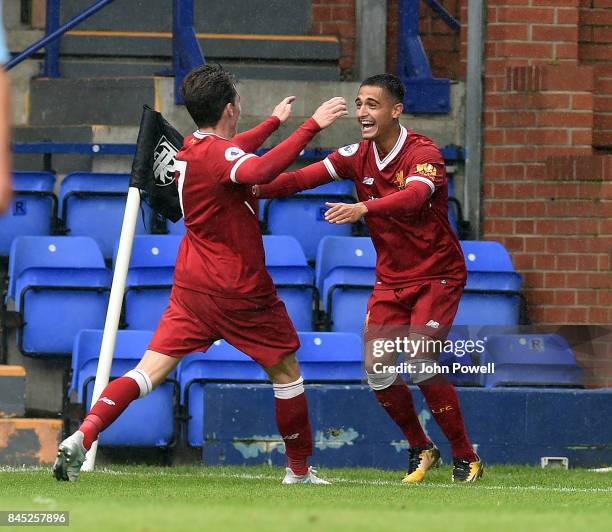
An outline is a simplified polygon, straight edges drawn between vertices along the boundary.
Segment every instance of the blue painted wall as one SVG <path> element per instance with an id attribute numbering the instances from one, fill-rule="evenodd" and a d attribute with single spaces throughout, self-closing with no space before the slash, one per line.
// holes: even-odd
<path id="1" fill-rule="evenodd" d="M 485 463 L 539 464 L 541 456 L 567 456 L 571 467 L 594 467 L 612 464 L 612 390 L 499 389 L 458 389 L 471 440 Z M 345 467 L 354 466 L 405 469 L 407 460 L 407 444 L 401 433 L 379 405 L 366 385 L 311 385 L 306 388 L 316 446 L 312 463 L 330 467 Z M 253 464 L 270 463 L 281 465 L 285 463 L 284 449 L 274 423 L 274 401 L 271 387 L 266 385 L 241 385 L 207 384 L 204 399 L 204 431 L 203 462 L 210 464 Z M 450 462 L 450 449 L 418 390 L 413 388 L 415 405 L 426 431 L 441 450 L 444 462 Z"/>

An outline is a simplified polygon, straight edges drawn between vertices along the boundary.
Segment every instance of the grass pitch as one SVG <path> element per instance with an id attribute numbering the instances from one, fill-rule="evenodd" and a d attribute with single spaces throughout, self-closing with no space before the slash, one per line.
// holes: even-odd
<path id="1" fill-rule="evenodd" d="M 55 510 L 70 510 L 70 529 L 92 531 L 142 531 L 191 530 L 222 531 L 239 530 L 258 531 L 337 530 L 348 531 L 441 530 L 509 530 L 513 531 L 612 530 L 612 473 L 601 473 L 585 470 L 544 470 L 533 467 L 489 466 L 480 482 L 469 485 L 458 485 L 450 483 L 450 468 L 447 464 L 429 473 L 425 482 L 419 485 L 406 486 L 399 484 L 403 473 L 368 469 L 320 469 L 319 475 L 334 482 L 331 486 L 280 486 L 284 470 L 268 467 L 111 467 L 84 474 L 77 483 L 56 482 L 49 469 L 0 469 L 0 510 L 38 511 Z"/>

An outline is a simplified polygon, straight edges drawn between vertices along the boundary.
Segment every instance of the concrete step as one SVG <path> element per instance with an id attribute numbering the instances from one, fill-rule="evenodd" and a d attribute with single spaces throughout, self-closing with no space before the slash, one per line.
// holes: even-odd
<path id="1" fill-rule="evenodd" d="M 62 428 L 62 421 L 58 419 L 0 419 L 0 465 L 17 466 L 47 465 L 52 464 L 56 456 L 58 444 L 61 440 Z"/>
<path id="2" fill-rule="evenodd" d="M 200 1 L 194 2 L 194 22 L 196 30 L 202 32 L 235 33 L 285 33 L 304 34 L 309 32 L 312 7 L 312 0 L 226 0 L 220 2 Z M 167 0 L 131 0 L 127 2 L 113 2 L 80 25 L 78 29 L 127 31 L 170 31 L 172 23 L 172 4 Z M 65 21 L 81 12 L 92 4 L 91 0 L 67 0 L 60 3 L 62 20 Z"/>
<path id="3" fill-rule="evenodd" d="M 149 77 L 158 76 L 171 77 L 171 59 L 148 60 L 144 58 L 128 59 L 96 58 L 85 59 L 70 57 L 62 57 L 60 64 L 61 77 L 68 78 L 141 77 Z M 298 80 L 311 81 L 337 81 L 339 77 L 339 70 L 335 61 L 329 64 L 324 62 L 279 62 L 253 61 L 249 62 L 232 60 L 208 58 L 208 62 L 221 62 L 223 66 L 233 72 L 238 79 Z"/>
<path id="4" fill-rule="evenodd" d="M 25 415 L 25 390 L 26 372 L 24 367 L 13 365 L 0 365 L 0 418 L 7 418 L 20 417 Z"/>
<path id="5" fill-rule="evenodd" d="M 224 33 L 198 33 L 197 37 L 205 57 L 209 60 L 247 59 L 261 61 L 273 60 L 298 61 L 336 62 L 340 56 L 340 44 L 337 38 L 333 36 L 289 35 L 257 34 L 249 32 L 249 34 Z M 60 53 L 65 56 L 122 57 L 172 57 L 172 34 L 168 32 L 144 32 L 88 31 L 79 29 L 68 32 L 61 38 Z"/>

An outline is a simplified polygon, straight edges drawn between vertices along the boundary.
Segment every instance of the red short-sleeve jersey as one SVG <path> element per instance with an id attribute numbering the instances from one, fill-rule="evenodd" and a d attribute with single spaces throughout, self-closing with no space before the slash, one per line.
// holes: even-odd
<path id="1" fill-rule="evenodd" d="M 177 183 L 186 227 L 186 234 L 180 246 L 176 264 L 174 281 L 178 286 L 227 298 L 248 296 L 253 297 L 274 293 L 274 285 L 265 268 L 265 256 L 255 201 L 250 193 L 250 187 L 235 182 L 236 169 L 245 161 L 255 155 L 246 153 L 230 140 L 211 134 L 197 132 L 186 137 L 182 148 L 176 156 Z"/>
<path id="2" fill-rule="evenodd" d="M 431 196 L 419 212 L 393 217 L 368 214 L 365 219 L 377 253 L 377 288 L 392 288 L 405 286 L 433 279 L 450 279 L 466 282 L 466 268 L 459 242 L 448 221 L 448 196 L 447 179 L 444 160 L 439 150 L 429 138 L 407 130 L 400 125 L 400 135 L 396 144 L 387 156 L 381 159 L 374 141 L 365 141 L 340 148 L 323 161 L 332 178 L 338 179 L 350 179 L 354 181 L 359 201 L 375 200 L 403 190 L 409 182 L 420 181 L 431 188 Z"/>

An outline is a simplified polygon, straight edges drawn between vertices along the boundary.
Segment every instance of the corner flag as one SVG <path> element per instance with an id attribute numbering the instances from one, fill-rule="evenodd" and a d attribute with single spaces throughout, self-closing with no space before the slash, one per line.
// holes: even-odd
<path id="1" fill-rule="evenodd" d="M 95 404 L 109 380 L 125 288 L 141 197 L 157 212 L 174 222 L 178 221 L 182 216 L 174 169 L 175 157 L 183 142 L 183 136 L 165 120 L 160 113 L 144 106 L 131 175 L 112 283 L 91 405 Z M 94 467 L 97 449 L 97 440 L 87 453 L 86 460 L 81 468 L 82 471 L 91 471 Z"/>
<path id="2" fill-rule="evenodd" d="M 183 136 L 156 111 L 145 105 L 143 109 L 135 156 L 133 162 L 131 174 L 130 187 L 137 187 L 141 192 L 141 196 L 154 211 L 161 214 L 173 222 L 177 222 L 182 216 L 175 176 L 174 164 L 176 155 L 183 143 Z"/>

